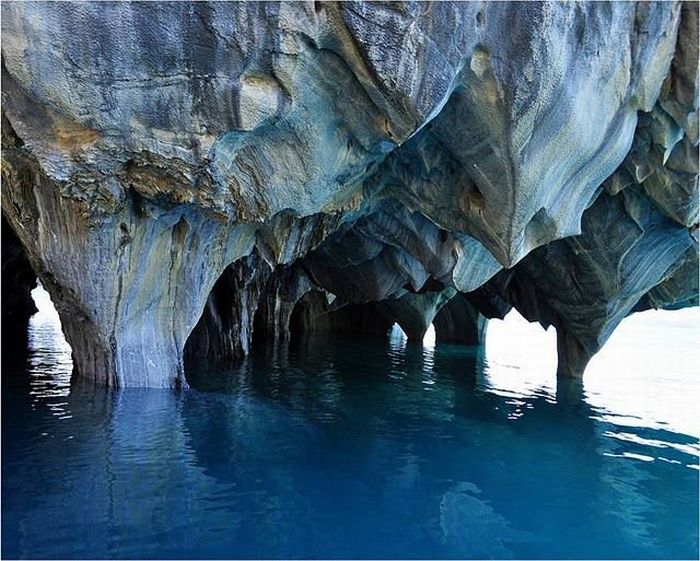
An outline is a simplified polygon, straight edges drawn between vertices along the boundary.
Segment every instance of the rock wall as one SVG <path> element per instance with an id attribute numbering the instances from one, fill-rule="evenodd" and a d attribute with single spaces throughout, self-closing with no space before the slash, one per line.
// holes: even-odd
<path id="1" fill-rule="evenodd" d="M 3 215 L 2 222 L 2 341 L 4 345 L 21 346 L 26 344 L 27 327 L 30 318 L 37 310 L 30 292 L 37 286 L 37 278 L 27 259 L 22 246 L 9 225 Z"/>
<path id="2" fill-rule="evenodd" d="M 557 326 L 561 375 L 577 376 L 626 314 L 651 307 L 675 308 L 697 303 L 698 141 L 698 5 L 672 2 L 606 3 L 493 2 L 21 3 L 2 3 L 2 210 L 32 268 L 54 299 L 80 375 L 104 384 L 122 386 L 176 386 L 186 384 L 184 369 L 207 358 L 229 363 L 247 354 L 255 340 L 286 341 L 298 329 L 380 333 L 395 321 L 417 340 L 434 319 L 438 340 L 479 343 L 487 317 L 501 316 L 513 305 L 529 319 Z"/>

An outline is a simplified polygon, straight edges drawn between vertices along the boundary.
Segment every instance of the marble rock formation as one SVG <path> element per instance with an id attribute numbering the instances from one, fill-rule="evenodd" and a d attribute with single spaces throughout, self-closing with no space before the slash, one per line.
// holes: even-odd
<path id="1" fill-rule="evenodd" d="M 3 216 L 2 222 L 2 341 L 12 340 L 26 343 L 26 329 L 22 329 L 37 310 L 30 292 L 37 286 L 37 278 L 28 261 L 21 245 L 8 223 Z"/>
<path id="2" fill-rule="evenodd" d="M 15 235 L 3 228 L 3 300 L 21 304 L 34 277 L 26 281 L 27 263 L 57 306 L 78 374 L 109 386 L 185 386 L 185 370 L 209 359 L 229 364 L 248 353 L 254 343 L 284 342 L 301 330 L 383 335 L 395 321 L 415 340 L 434 322 L 438 340 L 479 344 L 487 321 L 516 306 L 528 319 L 557 326 L 561 375 L 577 377 L 626 314 L 649 308 L 675 308 L 697 303 L 698 141 L 698 5 L 674 2 L 603 3 L 521 2 L 352 2 L 2 3 L 2 213 Z"/>

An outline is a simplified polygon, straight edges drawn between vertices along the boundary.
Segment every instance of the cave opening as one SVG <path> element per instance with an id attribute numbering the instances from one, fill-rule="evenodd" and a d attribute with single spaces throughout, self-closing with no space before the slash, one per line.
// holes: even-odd
<path id="1" fill-rule="evenodd" d="M 27 318 L 3 318 L 3 340 L 2 366 L 10 371 L 22 369 L 29 374 L 28 384 L 57 388 L 69 386 L 74 368 L 71 348 L 64 335 L 61 321 L 50 295 L 39 281 L 35 277 L 36 285 L 29 293 L 34 310 Z M 46 376 L 46 366 L 50 366 L 50 376 Z"/>
<path id="2" fill-rule="evenodd" d="M 392 340 L 400 342 L 404 345 L 410 340 L 405 332 L 397 322 L 394 322 L 390 330 L 387 335 Z M 421 345 L 424 347 L 435 347 L 437 342 L 436 331 L 434 324 L 430 323 L 421 341 Z"/>
<path id="3" fill-rule="evenodd" d="M 297 302 L 294 307 L 290 316 L 288 328 L 290 344 L 297 344 L 301 339 L 315 333 L 331 331 L 329 323 L 329 305 L 326 296 L 321 292 L 317 290 L 312 290 L 303 295 Z"/>
<path id="4" fill-rule="evenodd" d="M 36 312 L 32 314 L 32 318 L 38 315 L 55 324 L 60 328 L 60 318 L 51 298 L 50 294 L 46 290 L 37 278 L 37 285 L 30 293 L 33 302 L 36 308 Z"/>
<path id="5" fill-rule="evenodd" d="M 392 326 L 392 322 L 380 312 L 376 304 L 372 302 L 359 304 L 355 303 L 346 303 L 338 305 L 334 302 L 331 303 L 325 293 L 317 290 L 313 290 L 305 294 L 295 305 L 290 317 L 289 328 L 290 342 L 296 343 L 311 336 L 331 339 L 386 339 Z"/>
<path id="6" fill-rule="evenodd" d="M 30 293 L 37 310 L 30 318 L 28 327 L 29 343 L 30 351 L 45 350 L 67 355 L 72 364 L 71 349 L 64 335 L 60 318 L 49 293 L 37 279 L 37 285 Z"/>
<path id="7" fill-rule="evenodd" d="M 73 369 L 72 351 L 66 340 L 58 313 L 49 293 L 40 282 L 30 262 L 23 245 L 3 213 L 2 218 L 2 320 L 1 338 L 2 342 L 2 367 L 12 371 L 19 369 L 33 374 L 36 370 L 32 365 L 39 362 L 53 365 L 51 378 L 56 380 L 70 379 Z"/>
<path id="8" fill-rule="evenodd" d="M 436 341 L 440 343 L 449 343 L 467 345 L 480 345 L 484 343 L 486 335 L 488 321 L 478 308 L 471 304 L 467 296 L 462 293 L 458 293 L 453 297 L 438 311 L 434 318 L 432 324 L 434 328 Z"/>

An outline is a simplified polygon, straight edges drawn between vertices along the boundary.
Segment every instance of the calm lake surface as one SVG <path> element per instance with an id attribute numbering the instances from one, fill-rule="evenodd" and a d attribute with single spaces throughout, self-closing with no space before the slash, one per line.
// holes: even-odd
<path id="1" fill-rule="evenodd" d="M 71 359 L 52 311 L 43 310 L 31 319 L 28 360 L 2 372 L 2 556 L 38 558 L 290 558 L 698 558 L 699 320 L 698 309 L 675 312 L 649 312 L 627 319 L 591 365 L 585 383 L 555 381 L 555 335 L 514 316 L 490 324 L 486 349 L 425 345 L 409 347 L 399 331 L 383 343 L 308 341 L 291 354 L 255 356 L 235 371 L 215 373 L 193 381 L 189 391 L 131 390 L 116 392 L 70 385 Z"/>

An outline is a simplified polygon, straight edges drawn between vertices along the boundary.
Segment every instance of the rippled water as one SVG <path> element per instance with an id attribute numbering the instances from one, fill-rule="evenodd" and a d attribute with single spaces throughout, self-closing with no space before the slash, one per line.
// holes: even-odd
<path id="1" fill-rule="evenodd" d="M 32 318 L 27 362 L 2 373 L 2 557 L 181 558 L 231 557 L 382 558 L 698 558 L 698 354 L 698 310 L 672 314 L 655 312 L 627 320 L 591 366 L 584 384 L 554 380 L 554 337 L 514 316 L 491 325 L 485 350 L 433 345 L 410 347 L 398 332 L 386 343 L 310 341 L 289 355 L 255 356 L 234 372 L 213 374 L 194 381 L 190 391 L 128 390 L 116 393 L 70 384 L 70 350 L 60 338 L 54 315 L 44 311 Z"/>

